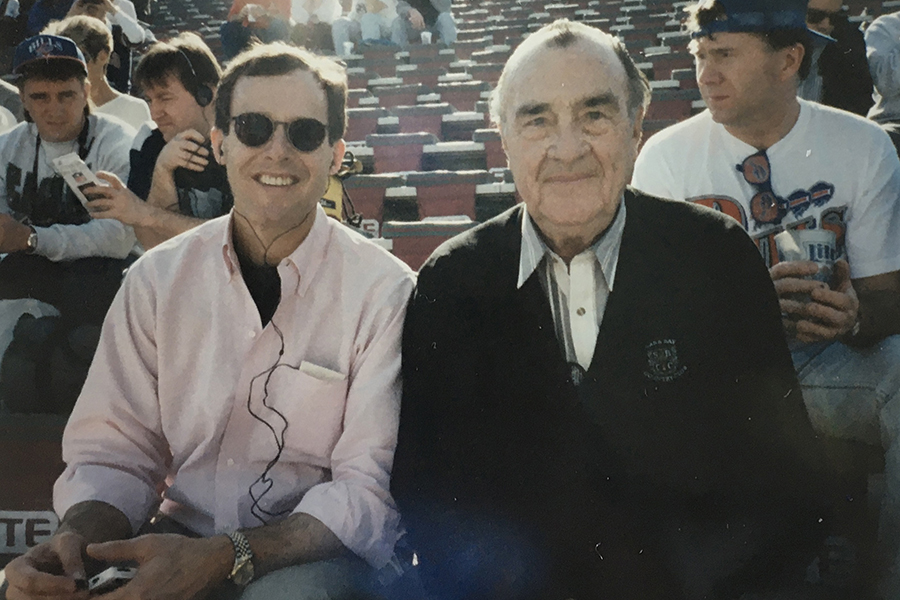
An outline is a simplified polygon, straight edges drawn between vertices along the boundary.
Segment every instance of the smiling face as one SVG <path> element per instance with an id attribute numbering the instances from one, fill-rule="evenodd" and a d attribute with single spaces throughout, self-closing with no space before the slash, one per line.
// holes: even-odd
<path id="1" fill-rule="evenodd" d="M 797 56 L 802 59 L 802 46 L 799 51 L 794 47 L 778 51 L 772 50 L 764 40 L 753 33 L 715 33 L 714 39 L 704 37 L 691 42 L 691 51 L 695 58 L 697 79 L 702 96 L 715 121 L 731 128 L 744 128 L 771 120 L 783 98 L 789 100 L 796 95 L 787 86 L 796 85 L 791 81 L 800 65 Z"/>
<path id="2" fill-rule="evenodd" d="M 310 152 L 302 152 L 293 147 L 284 125 L 278 125 L 269 140 L 257 147 L 245 146 L 237 137 L 232 123 L 226 136 L 218 129 L 213 129 L 213 145 L 226 167 L 234 199 L 235 210 L 256 223 L 287 224 L 298 223 L 314 211 L 328 185 L 329 175 L 337 170 L 344 153 L 344 143 L 340 139 L 332 146 L 326 138 L 318 148 Z M 231 117 L 249 113 L 261 113 L 274 121 L 288 123 L 301 118 L 311 118 L 327 124 L 326 93 L 310 71 L 295 70 L 285 75 L 240 78 L 235 85 L 231 105 Z"/>
<path id="3" fill-rule="evenodd" d="M 520 57 L 509 72 L 503 99 L 501 135 L 518 190 L 536 224 L 551 241 L 570 238 L 588 242 L 604 231 L 613 218 L 626 184 L 630 180 L 640 138 L 642 114 L 631 120 L 627 107 L 628 89 L 625 71 L 619 58 L 608 44 L 582 38 L 563 48 L 540 44 Z"/>
<path id="4" fill-rule="evenodd" d="M 151 117 L 158 127 L 163 135 L 164 140 L 168 142 L 179 133 L 188 129 L 194 129 L 207 136 L 211 125 L 206 117 L 204 110 L 176 76 L 169 74 L 161 85 L 148 85 L 144 91 L 144 96 L 150 109 Z"/>
<path id="5" fill-rule="evenodd" d="M 48 142 L 64 142 L 76 139 L 81 131 L 84 123 L 84 114 L 90 89 L 89 82 L 75 78 L 62 81 L 40 79 L 29 79 L 24 82 L 21 94 L 23 106 L 34 122 L 42 139 Z"/>

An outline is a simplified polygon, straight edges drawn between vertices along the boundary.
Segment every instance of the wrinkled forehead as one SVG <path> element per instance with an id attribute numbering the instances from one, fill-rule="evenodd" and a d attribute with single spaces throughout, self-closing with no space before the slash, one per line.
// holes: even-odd
<path id="1" fill-rule="evenodd" d="M 534 104 L 545 104 L 556 110 L 565 110 L 588 97 L 600 95 L 610 95 L 618 99 L 623 112 L 627 105 L 627 75 L 620 59 L 610 43 L 592 39 L 580 38 L 569 46 L 561 47 L 540 43 L 513 57 L 509 65 L 502 109 L 509 120 L 524 106 Z"/>

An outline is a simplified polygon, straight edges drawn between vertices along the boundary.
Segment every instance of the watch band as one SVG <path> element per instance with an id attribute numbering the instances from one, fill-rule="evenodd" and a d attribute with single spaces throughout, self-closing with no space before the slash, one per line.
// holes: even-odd
<path id="1" fill-rule="evenodd" d="M 30 254 L 36 250 L 37 246 L 37 235 L 36 231 L 33 226 L 29 226 L 31 231 L 27 238 L 26 243 L 26 252 Z"/>
<path id="2" fill-rule="evenodd" d="M 254 570 L 252 561 L 253 555 L 249 542 L 244 534 L 239 531 L 234 531 L 226 534 L 231 541 L 233 546 L 235 555 L 234 564 L 231 573 L 228 578 L 238 586 L 243 587 L 250 583 L 254 576 Z"/>

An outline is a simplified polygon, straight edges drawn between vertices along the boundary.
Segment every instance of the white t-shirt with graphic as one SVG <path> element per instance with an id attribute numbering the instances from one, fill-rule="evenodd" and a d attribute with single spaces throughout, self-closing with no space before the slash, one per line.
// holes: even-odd
<path id="1" fill-rule="evenodd" d="M 850 265 L 852 278 L 861 278 L 900 270 L 900 161 L 888 135 L 875 124 L 847 112 L 801 100 L 799 120 L 786 136 L 765 151 L 770 164 L 770 185 L 778 201 L 774 205 L 759 201 L 758 194 L 762 188 L 747 182 L 739 165 L 759 151 L 733 136 L 706 111 L 656 134 L 647 141 L 636 163 L 631 185 L 651 195 L 695 202 L 717 209 L 737 219 L 756 242 L 769 266 L 778 261 L 773 236 L 786 229 L 829 228 L 837 233 L 838 256 L 845 255 Z"/>

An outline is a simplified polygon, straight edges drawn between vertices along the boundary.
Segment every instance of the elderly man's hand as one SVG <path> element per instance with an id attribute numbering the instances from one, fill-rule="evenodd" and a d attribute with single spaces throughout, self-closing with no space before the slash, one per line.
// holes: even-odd
<path id="1" fill-rule="evenodd" d="M 210 538 L 189 538 L 184 536 L 168 534 L 150 534 L 127 540 L 116 541 L 88 545 L 87 554 L 108 564 L 135 561 L 138 565 L 138 572 L 132 580 L 122 587 L 103 596 L 104 600 L 126 600 L 151 597 L 160 600 L 188 600 L 205 597 L 211 590 L 226 580 L 232 569 L 234 558 L 233 546 L 227 536 L 217 536 Z"/>
<path id="2" fill-rule="evenodd" d="M 780 263 L 769 269 L 779 297 L 785 330 L 790 337 L 802 342 L 834 341 L 852 330 L 858 318 L 859 302 L 850 280 L 849 266 L 845 260 L 835 262 L 832 288 L 821 282 L 804 278 L 814 275 L 818 270 L 817 264 L 809 261 L 792 261 Z"/>
<path id="3" fill-rule="evenodd" d="M 189 129 L 179 133 L 164 146 L 157 159 L 155 170 L 162 170 L 170 174 L 178 167 L 200 172 L 204 170 L 209 162 L 209 150 L 203 146 L 206 138 L 196 130 Z"/>
<path id="4" fill-rule="evenodd" d="M 107 182 L 110 186 L 94 186 L 84 189 L 85 194 L 90 200 L 86 205 L 93 218 L 115 219 L 127 225 L 134 226 L 149 225 L 148 221 L 152 218 L 152 208 L 127 188 L 115 174 L 101 171 L 96 174 L 98 178 Z"/>
<path id="5" fill-rule="evenodd" d="M 16 558 L 6 566 L 5 573 L 9 587 L 6 593 L 7 600 L 24 600 L 42 598 L 60 600 L 86 600 L 89 596 L 87 590 L 87 581 L 83 558 L 86 543 L 80 535 L 70 532 L 63 532 L 54 536 L 49 540 L 32 548 L 25 554 Z"/>

